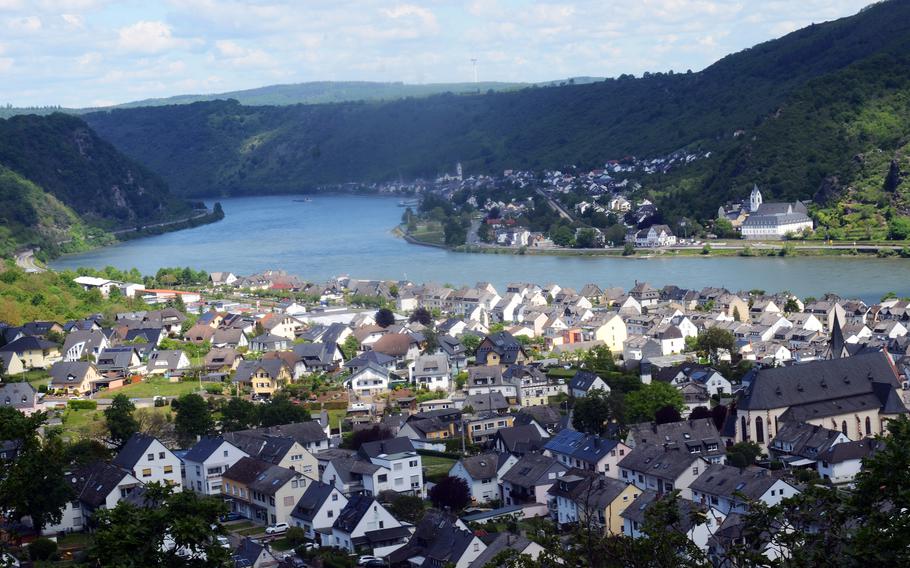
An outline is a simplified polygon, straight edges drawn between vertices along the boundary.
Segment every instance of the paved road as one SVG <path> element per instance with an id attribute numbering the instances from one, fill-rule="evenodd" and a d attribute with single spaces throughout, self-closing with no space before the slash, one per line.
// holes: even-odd
<path id="1" fill-rule="evenodd" d="M 28 273 L 36 273 L 45 272 L 46 269 L 36 264 L 33 250 L 30 249 L 16 254 L 15 259 L 16 265 L 22 268 Z"/>
<path id="2" fill-rule="evenodd" d="M 162 227 L 182 223 L 201 218 L 209 214 L 207 210 L 193 216 L 181 219 L 148 225 L 144 225 L 140 228 L 131 228 L 111 231 L 111 234 L 117 235 L 152 228 Z"/>

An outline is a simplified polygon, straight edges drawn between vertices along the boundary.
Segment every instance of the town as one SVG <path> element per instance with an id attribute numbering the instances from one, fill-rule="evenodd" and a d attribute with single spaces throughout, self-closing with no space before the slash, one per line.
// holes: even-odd
<path id="1" fill-rule="evenodd" d="M 126 302 L 132 310 L 85 314 L 76 319 L 7 321 L 2 327 L 0 402 L 0 507 L 5 558 L 11 563 L 60 559 L 93 565 L 320 566 L 622 566 L 649 551 L 705 566 L 727 566 L 737 558 L 762 566 L 791 556 L 838 520 L 804 512 L 833 502 L 859 519 L 882 514 L 903 502 L 897 494 L 879 492 L 883 474 L 906 475 L 906 461 L 890 462 L 910 441 L 909 301 L 888 295 L 875 305 L 830 294 L 814 299 L 773 291 L 690 290 L 638 282 L 629 290 L 589 284 L 577 290 L 550 283 L 513 282 L 500 289 L 486 281 L 463 287 L 340 277 L 316 284 L 276 269 L 246 276 L 167 269 L 152 277 L 110 269 L 56 274 L 60 288 L 99 303 Z M 3 282 L 44 277 L 9 266 Z M 860 536 L 840 535 L 857 548 Z"/>

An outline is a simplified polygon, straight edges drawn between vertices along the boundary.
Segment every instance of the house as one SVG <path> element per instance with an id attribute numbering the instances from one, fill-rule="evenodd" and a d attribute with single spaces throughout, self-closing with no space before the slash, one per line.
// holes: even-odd
<path id="1" fill-rule="evenodd" d="M 282 336 L 266 333 L 250 339 L 250 350 L 255 352 L 278 351 L 285 351 L 289 349 L 292 344 L 292 339 Z"/>
<path id="2" fill-rule="evenodd" d="M 753 466 L 743 469 L 721 464 L 710 464 L 690 485 L 692 500 L 718 510 L 725 515 L 732 513 L 744 514 L 749 512 L 751 503 L 761 502 L 768 506 L 776 505 L 784 499 L 796 496 L 800 492 L 793 486 L 766 469 Z"/>
<path id="3" fill-rule="evenodd" d="M 519 386 L 514 382 L 505 378 L 502 366 L 488 365 L 486 366 L 477 366 L 468 368 L 468 379 L 466 385 L 466 390 L 469 395 L 486 394 L 493 392 L 501 393 L 508 401 L 517 403 L 519 395 Z"/>
<path id="4" fill-rule="evenodd" d="M 314 481 L 308 486 L 291 513 L 291 524 L 304 529 L 307 538 L 316 542 L 321 542 L 322 535 L 329 535 L 333 524 L 349 501 L 335 486 L 318 481 Z"/>
<path id="5" fill-rule="evenodd" d="M 679 522 L 671 529 L 684 534 L 700 551 L 707 551 L 710 539 L 719 529 L 725 517 L 718 511 L 709 509 L 704 506 L 685 499 L 678 499 L 677 504 Z M 623 534 L 628 537 L 639 538 L 645 536 L 643 530 L 647 521 L 647 511 L 652 505 L 660 500 L 663 496 L 653 491 L 643 491 L 621 514 L 623 521 Z"/>
<path id="6" fill-rule="evenodd" d="M 539 504 L 548 504 L 548 491 L 553 485 L 568 469 L 552 457 L 539 454 L 525 454 L 500 477 L 502 500 L 504 505 Z"/>
<path id="7" fill-rule="evenodd" d="M 333 372 L 337 370 L 343 361 L 343 356 L 340 349 L 336 343 L 304 343 L 293 346 L 293 353 L 303 365 L 303 373 L 317 373 Z"/>
<path id="8" fill-rule="evenodd" d="M 196 344 L 202 344 L 208 342 L 211 344 L 215 343 L 212 340 L 218 330 L 209 325 L 201 323 L 197 323 L 184 333 L 184 337 L 185 341 Z"/>
<path id="9" fill-rule="evenodd" d="M 90 517 L 100 509 L 113 509 L 121 501 L 142 486 L 141 482 L 129 472 L 115 465 L 98 461 L 87 464 L 67 473 L 66 478 L 70 482 L 73 498 L 63 508 L 60 521 L 44 527 L 43 534 L 52 535 L 62 532 L 82 532 L 88 527 Z"/>
<path id="10" fill-rule="evenodd" d="M 725 446 L 712 419 L 705 418 L 661 424 L 647 422 L 630 425 L 625 442 L 628 447 L 633 449 L 643 445 L 660 446 L 669 449 L 680 449 L 690 454 L 699 456 L 711 463 L 725 463 Z"/>
<path id="11" fill-rule="evenodd" d="M 220 328 L 215 330 L 211 337 L 210 342 L 213 347 L 229 347 L 237 349 L 249 346 L 249 341 L 242 329 L 228 329 Z"/>
<path id="12" fill-rule="evenodd" d="M 481 341 L 476 350 L 475 360 L 477 365 L 504 366 L 523 363 L 529 359 L 523 347 L 512 335 L 505 331 L 501 331 L 487 336 Z"/>
<path id="13" fill-rule="evenodd" d="M 4 374 L 11 376 L 23 373 L 27 370 L 21 357 L 16 353 L 6 351 L 8 352 L 0 352 L 0 364 Z"/>
<path id="14" fill-rule="evenodd" d="M 253 457 L 266 462 L 299 472 L 312 479 L 318 479 L 318 463 L 313 453 L 308 450 L 293 436 L 276 431 L 278 427 L 272 427 L 231 432 L 222 434 L 224 439 Z"/>
<path id="15" fill-rule="evenodd" d="M 367 546 L 370 542 L 370 536 L 383 536 L 377 532 L 389 529 L 398 529 L 402 524 L 381 504 L 372 497 L 365 495 L 358 495 L 351 498 L 339 514 L 332 526 L 331 536 L 326 535 L 323 539 L 323 544 L 340 548 L 352 553 Z"/>
<path id="16" fill-rule="evenodd" d="M 222 473 L 228 469 L 243 457 L 250 457 L 246 452 L 221 438 L 207 438 L 200 439 L 182 458 L 183 466 L 183 487 L 204 495 L 222 495 Z"/>
<path id="17" fill-rule="evenodd" d="M 704 458 L 680 449 L 665 449 L 661 446 L 653 445 L 638 445 L 619 463 L 621 481 L 632 483 L 640 489 L 655 491 L 661 495 L 679 490 L 683 498 L 688 499 L 692 496 L 688 486 L 704 471 L 708 464 Z"/>
<path id="18" fill-rule="evenodd" d="M 460 424 L 461 412 L 456 409 L 444 409 L 455 411 L 458 420 L 446 420 L 434 415 L 434 411 L 417 413 L 408 417 L 399 429 L 398 435 L 409 438 L 416 447 L 423 448 L 428 448 L 434 445 L 442 443 L 440 447 L 444 449 L 444 439 L 456 436 L 456 424 Z"/>
<path id="19" fill-rule="evenodd" d="M 811 231 L 814 226 L 806 207 L 802 202 L 784 203 L 764 203 L 760 192 L 756 184 L 753 188 L 750 198 L 750 210 L 749 215 L 741 227 L 741 233 L 744 239 L 783 239 L 786 235 L 800 233 L 806 230 Z"/>
<path id="20" fill-rule="evenodd" d="M 395 358 L 387 355 L 371 351 L 366 351 L 351 359 L 343 365 L 353 374 L 371 365 L 384 368 L 389 372 L 393 371 L 396 367 L 395 362 Z"/>
<path id="21" fill-rule="evenodd" d="M 373 464 L 381 467 L 388 471 L 387 481 L 384 485 L 380 477 L 377 487 L 370 487 L 367 483 L 364 489 L 369 489 L 373 495 L 377 495 L 381 492 L 390 490 L 400 493 L 423 495 L 423 481 L 422 458 L 416 451 L 410 440 L 406 437 L 399 437 L 390 439 L 364 443 L 358 450 L 359 455 Z"/>
<path id="22" fill-rule="evenodd" d="M 62 391 L 69 395 L 83 396 L 94 391 L 96 382 L 101 380 L 101 376 L 95 364 L 87 361 L 76 361 L 72 362 L 59 362 L 54 364 L 50 370 L 51 379 L 49 388 L 55 391 Z"/>
<path id="23" fill-rule="evenodd" d="M 710 396 L 732 394 L 732 384 L 720 372 L 710 367 L 694 363 L 686 362 L 681 364 L 665 368 L 652 375 L 652 380 L 668 383 L 677 387 L 681 387 L 689 383 L 696 383 L 705 387 Z"/>
<path id="24" fill-rule="evenodd" d="M 380 394 L 387 391 L 389 386 L 389 372 L 387 368 L 371 362 L 350 375 L 345 381 L 345 386 L 351 390 L 358 396 L 366 396 Z"/>
<path id="25" fill-rule="evenodd" d="M 595 340 L 602 341 L 607 348 L 614 354 L 618 354 L 622 352 L 624 343 L 628 337 L 627 327 L 625 322 L 619 314 L 614 313 L 601 320 L 597 321 L 596 324 L 593 320 L 587 324 L 593 326 L 593 337 Z"/>
<path id="26" fill-rule="evenodd" d="M 846 442 L 834 445 L 819 454 L 816 464 L 818 473 L 821 478 L 829 481 L 834 484 L 851 483 L 862 469 L 862 461 L 869 457 L 881 447 L 877 440 L 866 438 L 862 440 Z"/>
<path id="27" fill-rule="evenodd" d="M 231 285 L 237 281 L 237 277 L 233 273 L 217 271 L 209 274 L 209 280 L 213 286 L 218 287 Z"/>
<path id="28" fill-rule="evenodd" d="M 462 410 L 467 413 L 479 413 L 484 414 L 488 413 L 503 414 L 511 407 L 500 392 L 491 392 L 482 394 L 470 395 L 465 398 L 462 404 Z"/>
<path id="29" fill-rule="evenodd" d="M 678 240 L 667 225 L 652 225 L 651 227 L 637 231 L 633 238 L 635 246 L 640 247 L 656 247 L 673 246 Z"/>
<path id="30" fill-rule="evenodd" d="M 601 390 L 606 393 L 610 393 L 610 386 L 601 378 L 590 371 L 578 370 L 570 381 L 568 386 L 570 396 L 577 398 L 582 398 L 588 395 L 588 393 L 594 390 Z"/>
<path id="31" fill-rule="evenodd" d="M 754 441 L 764 449 L 783 423 L 790 422 L 804 422 L 841 431 L 853 441 L 885 433 L 887 420 L 908 412 L 899 392 L 900 386 L 897 374 L 885 353 L 873 352 L 845 358 L 815 361 L 788 367 L 756 369 L 747 379 L 748 387 L 743 390 L 737 402 L 735 441 Z"/>
<path id="32" fill-rule="evenodd" d="M 287 314 L 269 313 L 262 317 L 258 322 L 266 332 L 266 335 L 274 337 L 282 337 L 291 342 L 295 339 L 296 333 L 303 325 L 301 321 Z"/>
<path id="33" fill-rule="evenodd" d="M 518 459 L 505 452 L 493 452 L 472 456 L 463 457 L 450 469 L 448 475 L 452 477 L 457 477 L 465 481 L 470 490 L 472 503 L 477 504 L 499 501 L 501 497 L 498 476 L 501 469 L 510 458 L 515 463 Z"/>
<path id="34" fill-rule="evenodd" d="M 302 496 L 308 484 L 314 481 L 299 472 L 250 457 L 243 457 L 222 473 L 222 496 L 231 504 L 231 510 L 262 524 L 272 524 L 284 522 L 291 523 L 290 515 L 295 505 Z"/>
<path id="35" fill-rule="evenodd" d="M 622 442 L 602 438 L 598 436 L 577 431 L 565 429 L 559 432 L 544 444 L 544 453 L 554 457 L 567 468 L 571 468 L 602 473 L 607 477 L 615 479 L 619 477 L 618 464 L 631 449 Z"/>
<path id="36" fill-rule="evenodd" d="M 590 471 L 575 469 L 570 469 L 550 488 L 549 493 L 555 504 L 554 519 L 559 527 L 578 523 L 584 527 L 589 522 L 594 526 L 601 528 L 606 535 L 622 534 L 623 522 L 621 515 L 642 491 L 633 485 L 614 479 L 604 477 Z"/>
<path id="37" fill-rule="evenodd" d="M 337 488 L 343 495 L 350 496 L 361 494 L 373 495 L 373 489 L 381 487 L 385 489 L 389 484 L 389 471 L 383 467 L 362 459 L 355 455 L 333 456 L 327 462 L 322 473 L 321 481 Z"/>
<path id="38" fill-rule="evenodd" d="M 204 367 L 207 372 L 218 372 L 229 373 L 236 370 L 243 358 L 243 357 L 236 349 L 229 347 L 217 347 L 211 349 L 206 355 L 204 361 Z"/>
<path id="39" fill-rule="evenodd" d="M 445 354 L 436 354 L 432 355 L 421 355 L 415 360 L 411 380 L 416 386 L 430 390 L 436 390 L 449 391 L 451 387 L 451 373 L 448 360 Z"/>
<path id="40" fill-rule="evenodd" d="M 244 360 L 238 365 L 233 382 L 249 388 L 253 396 L 269 398 L 282 386 L 290 382 L 292 378 L 289 368 L 283 360 L 277 358 L 248 361 Z"/>
<path id="41" fill-rule="evenodd" d="M 246 537 L 242 537 L 239 547 L 232 553 L 233 566 L 247 568 L 271 568 L 279 566 L 279 560 L 262 543 L 251 538 Z"/>
<path id="42" fill-rule="evenodd" d="M 21 382 L 17 383 L 0 383 L 0 407 L 10 407 L 19 411 L 28 416 L 32 414 L 38 410 L 37 400 L 37 392 L 33 386 L 27 382 Z"/>
<path id="43" fill-rule="evenodd" d="M 520 425 L 534 425 L 539 431 L 540 435 L 549 434 L 553 434 L 560 430 L 560 425 L 563 420 L 563 416 L 555 409 L 549 405 L 543 406 L 544 405 L 524 407 L 517 413 L 515 420 L 516 427 Z"/>
<path id="44" fill-rule="evenodd" d="M 541 450 L 550 436 L 548 432 L 543 431 L 533 424 L 524 424 L 498 429 L 494 438 L 494 446 L 498 452 L 505 452 L 513 455 L 520 456 Z"/>
<path id="45" fill-rule="evenodd" d="M 62 350 L 63 354 L 63 361 L 67 362 L 80 360 L 84 357 L 91 361 L 96 361 L 99 354 L 105 349 L 110 346 L 110 342 L 105 334 L 98 330 L 74 330 L 67 335 L 64 342 Z"/>
<path id="46" fill-rule="evenodd" d="M 25 335 L 8 343 L 0 348 L 0 353 L 13 353 L 17 355 L 26 369 L 46 369 L 51 367 L 55 363 L 61 359 L 60 349 L 57 344 L 42 338 L 34 336 Z"/>
<path id="47" fill-rule="evenodd" d="M 549 404 L 549 398 L 566 392 L 566 386 L 555 381 L 551 382 L 545 373 L 538 368 L 524 365 L 510 365 L 502 374 L 503 380 L 518 386 L 518 402 L 521 407 L 531 407 Z"/>
<path id="48" fill-rule="evenodd" d="M 191 363 L 185 352 L 181 350 L 164 350 L 160 351 L 154 351 L 150 354 L 147 369 L 148 374 L 170 375 L 180 375 L 184 371 L 191 367 Z"/>
<path id="49" fill-rule="evenodd" d="M 420 343 L 415 334 L 405 333 L 386 333 L 372 344 L 372 351 L 392 357 L 399 362 L 410 361 L 414 361 L 420 353 Z"/>
<path id="50" fill-rule="evenodd" d="M 112 464 L 132 473 L 142 483 L 147 484 L 155 482 L 172 486 L 176 492 L 182 489 L 181 468 L 181 462 L 179 458 L 154 437 L 137 432 L 130 437 L 112 461 Z"/>
<path id="51" fill-rule="evenodd" d="M 793 422 L 782 425 L 770 443 L 769 448 L 769 453 L 792 467 L 798 467 L 811 465 L 814 467 L 820 455 L 835 445 L 851 441 L 848 437 L 839 430 L 833 430 L 817 425 L 808 424 L 803 422 Z"/>
<path id="52" fill-rule="evenodd" d="M 145 369 L 138 351 L 135 346 L 125 346 L 123 347 L 110 347 L 105 349 L 98 355 L 97 368 L 100 373 L 115 373 L 119 375 L 138 374 L 143 374 Z"/>
<path id="53" fill-rule="evenodd" d="M 290 438 L 303 449 L 312 454 L 329 448 L 329 438 L 324 426 L 316 419 L 307 421 L 240 431 L 232 434 L 243 437 L 264 438 Z M 302 469 L 298 467 L 306 476 L 310 473 L 305 467 Z M 295 469 L 293 462 L 289 467 Z"/>
<path id="54" fill-rule="evenodd" d="M 486 549 L 484 542 L 450 511 L 429 510 L 417 525 L 414 532 L 405 545 L 391 552 L 388 558 L 390 565 L 405 564 L 430 568 L 444 567 L 467 568 L 472 565 Z"/>
<path id="55" fill-rule="evenodd" d="M 499 429 L 506 428 L 513 426 L 514 420 L 514 416 L 510 414 L 503 415 L 494 413 L 481 413 L 473 415 L 464 415 L 464 426 L 470 444 L 480 444 L 491 442 Z"/>

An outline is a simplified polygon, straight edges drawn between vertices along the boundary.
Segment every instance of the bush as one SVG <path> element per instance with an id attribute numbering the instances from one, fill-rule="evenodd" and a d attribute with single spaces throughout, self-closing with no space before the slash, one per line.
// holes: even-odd
<path id="1" fill-rule="evenodd" d="M 69 400 L 68 403 L 68 407 L 73 410 L 97 410 L 97 402 L 93 400 Z"/>
<path id="2" fill-rule="evenodd" d="M 29 558 L 33 561 L 45 561 L 53 559 L 57 553 L 57 543 L 47 538 L 38 538 L 28 546 L 28 550 Z"/>
<path id="3" fill-rule="evenodd" d="M 285 537 L 288 543 L 295 548 L 307 542 L 306 533 L 304 529 L 300 527 L 290 526 L 286 532 Z"/>
<path id="4" fill-rule="evenodd" d="M 204 387 L 207 392 L 214 395 L 219 395 L 223 393 L 223 385 L 220 383 L 215 383 L 213 384 L 206 384 Z"/>

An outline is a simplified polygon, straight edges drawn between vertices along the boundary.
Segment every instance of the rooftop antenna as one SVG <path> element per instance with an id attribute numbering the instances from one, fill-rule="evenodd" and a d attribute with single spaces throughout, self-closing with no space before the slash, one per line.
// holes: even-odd
<path id="1" fill-rule="evenodd" d="M 474 84 L 478 84 L 477 62 L 477 61 L 476 57 L 471 59 L 473 72 L 473 80 Z"/>

